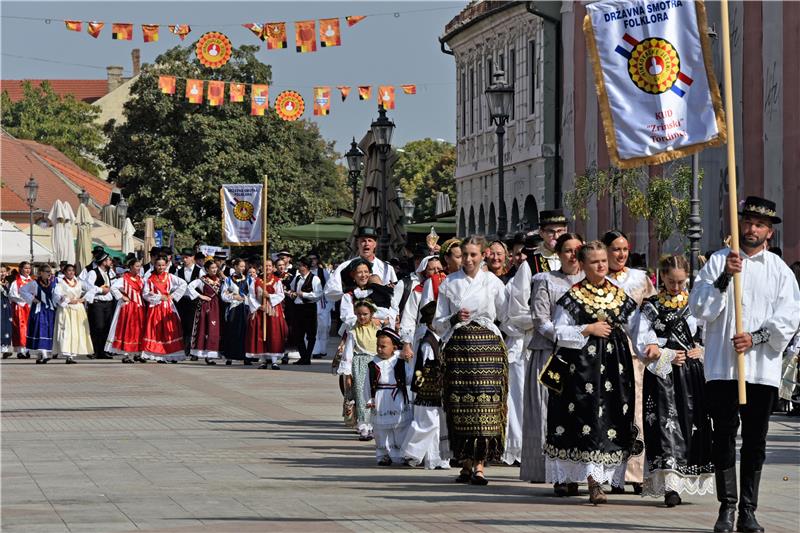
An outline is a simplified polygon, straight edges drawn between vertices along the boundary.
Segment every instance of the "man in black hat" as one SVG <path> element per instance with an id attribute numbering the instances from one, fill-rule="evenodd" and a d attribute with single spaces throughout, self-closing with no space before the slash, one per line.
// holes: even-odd
<path id="1" fill-rule="evenodd" d="M 317 334 L 317 301 L 324 296 L 320 280 L 310 272 L 311 262 L 308 258 L 302 257 L 298 262 L 298 274 L 292 281 L 290 290 L 286 296 L 292 300 L 294 305 L 293 316 L 294 325 L 293 332 L 295 336 L 295 343 L 300 355 L 300 360 L 293 364 L 306 365 L 311 364 L 311 357 Z"/>
<path id="2" fill-rule="evenodd" d="M 78 278 L 83 282 L 86 278 L 89 273 L 97 267 L 97 259 L 105 253 L 105 249 L 99 245 L 95 245 L 92 250 L 92 256 L 93 258 L 90 264 L 84 266 L 83 270 L 78 274 Z"/>
<path id="3" fill-rule="evenodd" d="M 148 272 L 154 271 L 155 267 L 155 263 L 158 258 L 161 254 L 161 248 L 156 246 L 152 246 L 149 252 L 150 258 L 150 262 L 143 267 L 142 274 L 143 276 L 148 274 Z"/>
<path id="4" fill-rule="evenodd" d="M 181 321 L 185 353 L 188 358 L 190 352 L 195 311 L 197 302 L 195 301 L 196 293 L 192 290 L 187 290 L 181 299 L 175 302 Z M 195 263 L 195 254 L 193 249 L 189 248 L 185 248 L 181 250 L 181 254 L 183 265 L 177 268 L 174 274 L 179 278 L 185 281 L 187 285 L 205 275 L 204 269 Z M 191 360 L 198 360 L 195 356 Z"/>
<path id="5" fill-rule="evenodd" d="M 104 351 L 106 341 L 108 337 L 116 304 L 110 289 L 112 282 L 115 277 L 112 267 L 113 263 L 111 258 L 106 252 L 96 257 L 95 262 L 97 266 L 89 272 L 83 281 L 83 285 L 86 292 L 87 312 L 90 329 L 90 334 L 95 354 L 89 358 L 106 359 L 111 359 Z"/>
<path id="6" fill-rule="evenodd" d="M 358 256 L 372 263 L 372 274 L 380 277 L 383 285 L 395 284 L 397 280 L 396 272 L 392 266 L 376 257 L 375 253 L 378 237 L 377 231 L 371 227 L 360 227 L 356 236 L 356 241 Z M 353 284 L 348 267 L 354 258 L 340 264 L 331 276 L 325 288 L 325 296 L 330 301 L 340 301 L 345 292 L 352 288 Z"/>
<path id="7" fill-rule="evenodd" d="M 766 243 L 772 237 L 774 225 L 782 221 L 777 215 L 775 203 L 766 199 L 749 196 L 739 214 L 739 253 L 735 255 L 729 247 L 713 254 L 698 275 L 689 302 L 692 315 L 706 323 L 704 367 L 706 382 L 706 405 L 713 421 L 713 456 L 717 497 L 721 504 L 714 532 L 734 532 L 734 519 L 738 501 L 738 517 L 735 524 L 735 531 L 751 533 L 764 531 L 755 518 L 762 467 L 765 459 L 766 436 L 773 405 L 782 376 L 782 354 L 800 324 L 800 291 L 793 273 L 780 258 L 766 249 Z M 741 273 L 742 295 L 742 324 L 744 333 L 736 334 L 734 292 L 731 281 L 735 273 Z M 739 405 L 738 389 L 737 353 L 745 353 L 746 405 Z M 741 420 L 742 444 L 740 454 L 740 492 L 737 497 L 736 456 L 736 437 Z"/>
<path id="8" fill-rule="evenodd" d="M 555 251 L 555 245 L 559 236 L 567 232 L 567 220 L 560 208 L 553 210 L 545 210 L 540 212 L 539 223 L 539 235 L 542 240 L 541 244 L 537 247 L 534 253 L 527 258 L 533 275 L 541 272 L 556 271 L 560 269 L 561 265 L 557 254 Z"/>

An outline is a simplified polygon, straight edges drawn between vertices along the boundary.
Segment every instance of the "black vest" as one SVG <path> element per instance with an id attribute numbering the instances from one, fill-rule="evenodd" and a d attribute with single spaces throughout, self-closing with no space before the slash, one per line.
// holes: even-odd
<path id="1" fill-rule="evenodd" d="M 195 263 L 192 268 L 192 272 L 190 278 L 189 283 L 198 279 L 199 279 L 201 270 Z M 181 267 L 180 269 L 175 269 L 177 270 L 173 273 L 180 278 L 185 281 L 185 277 L 183 275 L 183 271 L 179 276 L 178 270 L 184 271 L 185 267 Z"/>
<path id="2" fill-rule="evenodd" d="M 310 274 L 306 276 L 306 277 L 302 286 L 299 290 L 303 292 L 304 293 L 308 293 L 313 291 L 313 281 L 314 275 Z"/>
<path id="3" fill-rule="evenodd" d="M 92 270 L 96 273 L 96 278 L 94 284 L 97 287 L 101 287 L 105 285 L 105 281 L 102 275 L 100 268 L 98 266 Z M 106 273 L 109 279 L 109 284 L 114 277 L 111 270 Z"/>

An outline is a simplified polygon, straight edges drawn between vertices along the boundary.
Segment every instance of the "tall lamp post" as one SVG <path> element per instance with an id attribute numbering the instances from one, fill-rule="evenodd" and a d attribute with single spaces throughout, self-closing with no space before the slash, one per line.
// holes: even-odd
<path id="1" fill-rule="evenodd" d="M 494 74 L 494 83 L 485 90 L 485 94 L 491 119 L 496 126 L 498 154 L 498 178 L 499 212 L 497 228 L 497 238 L 502 240 L 507 232 L 507 218 L 504 194 L 504 159 L 503 161 L 505 125 L 510 117 L 513 105 L 514 87 L 506 83 L 504 73 L 501 69 Z"/>
<path id="2" fill-rule="evenodd" d="M 77 195 L 81 204 L 87 206 L 88 206 L 90 198 L 90 196 L 86 191 L 85 189 L 82 189 L 80 193 Z"/>
<path id="3" fill-rule="evenodd" d="M 29 223 L 30 245 L 30 262 L 34 263 L 33 226 L 33 215 L 34 205 L 37 198 L 39 185 L 32 175 L 31 175 L 26 183 L 24 187 L 27 193 L 27 202 L 29 206 Z"/>
<path id="4" fill-rule="evenodd" d="M 381 205 L 382 217 L 381 232 L 379 244 L 379 254 L 382 259 L 388 260 L 390 255 L 390 242 L 388 218 L 389 211 L 388 206 L 388 178 L 386 166 L 387 157 L 391 149 L 391 138 L 396 124 L 387 118 L 386 111 L 383 106 L 379 106 L 379 117 L 371 125 L 372 136 L 380 155 L 382 183 Z"/>
<path id="5" fill-rule="evenodd" d="M 353 211 L 354 217 L 356 216 L 358 195 L 358 179 L 362 169 L 364 154 L 353 137 L 350 149 L 345 155 L 349 171 L 349 175 L 352 187 L 353 201 Z"/>
<path id="6" fill-rule="evenodd" d="M 116 207 L 117 221 L 119 229 L 124 229 L 126 217 L 127 216 L 128 204 L 122 195 Z"/>

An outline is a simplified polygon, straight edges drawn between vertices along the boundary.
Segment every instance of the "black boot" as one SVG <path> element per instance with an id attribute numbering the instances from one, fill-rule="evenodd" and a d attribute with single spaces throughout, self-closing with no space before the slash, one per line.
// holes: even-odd
<path id="1" fill-rule="evenodd" d="M 741 471 L 741 498 L 739 502 L 739 513 L 736 524 L 736 531 L 746 533 L 761 533 L 765 531 L 756 520 L 755 513 L 757 506 L 761 471 Z"/>
<path id="2" fill-rule="evenodd" d="M 734 521 L 736 506 L 738 499 L 737 495 L 736 468 L 734 466 L 722 471 L 716 470 L 715 475 L 717 499 L 721 502 L 718 518 L 714 526 L 714 532 L 721 533 L 729 533 L 734 531 Z"/>

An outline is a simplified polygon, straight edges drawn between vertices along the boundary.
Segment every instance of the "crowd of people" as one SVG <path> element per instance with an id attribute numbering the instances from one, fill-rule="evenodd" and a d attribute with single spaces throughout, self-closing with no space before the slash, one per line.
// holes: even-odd
<path id="1" fill-rule="evenodd" d="M 599 241 L 584 242 L 560 210 L 541 211 L 538 230 L 491 242 L 479 235 L 420 245 L 405 272 L 375 256 L 378 235 L 373 227 L 358 229 L 356 257 L 328 270 L 314 252 L 296 260 L 285 250 L 260 265 L 183 250 L 177 265 L 166 250 L 152 249 L 150 264 L 131 256 L 119 271 L 101 248 L 87 269 L 39 267 L 35 279 L 27 261 L 9 276 L 3 268 L 2 356 L 36 357 L 39 364 L 61 355 L 68 364 L 78 357 L 101 358 L 120 356 L 123 363 L 145 362 L 176 363 L 187 358 L 279 369 L 290 346 L 297 350 L 299 366 L 326 355 L 330 332 L 340 340 L 332 362 L 343 398 L 343 418 L 361 441 L 374 441 L 377 465 L 421 465 L 429 469 L 460 468 L 455 481 L 487 486 L 486 466 L 496 462 L 520 466 L 521 480 L 552 484 L 556 497 L 577 496 L 584 484 L 594 505 L 607 502 L 606 484 L 617 494 L 629 483 L 636 493 L 663 498 L 668 508 L 681 504 L 681 495 L 715 493 L 721 504 L 715 531 L 762 531 L 755 518 L 768 424 L 787 361 L 796 361 L 800 347 L 800 295 L 797 263 L 791 268 L 767 248 L 779 219 L 773 201 L 749 196 L 740 213 L 740 254 L 725 248 L 710 255 L 689 289 L 691 271 L 682 254 L 664 256 L 653 273 L 630 267 L 629 238 L 619 230 L 608 231 Z M 741 272 L 744 333 L 736 334 L 732 278 Z M 738 407 L 736 352 L 746 355 L 747 405 Z M 735 466 L 735 437 L 741 419 L 742 441 L 739 491 Z"/>

